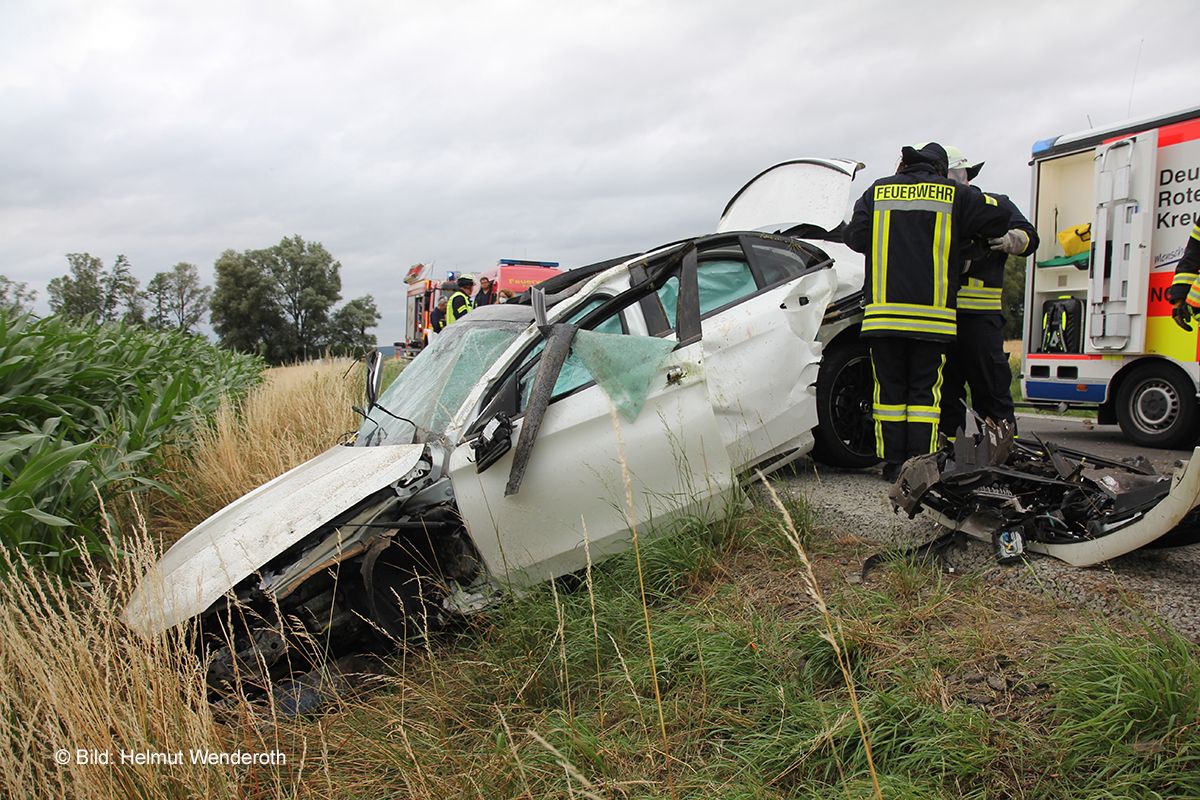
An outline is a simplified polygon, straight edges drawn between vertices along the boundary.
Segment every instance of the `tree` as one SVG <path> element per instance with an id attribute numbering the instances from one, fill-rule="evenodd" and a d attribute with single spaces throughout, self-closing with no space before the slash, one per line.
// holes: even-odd
<path id="1" fill-rule="evenodd" d="M 228 250 L 216 261 L 217 281 L 210 301 L 212 322 L 224 345 L 234 349 L 260 353 L 274 364 L 314 357 L 331 337 L 330 310 L 340 298 L 340 265 L 319 242 L 306 242 L 297 234 L 269 248 L 240 252 Z M 354 310 L 354 321 L 358 320 L 364 312 L 361 302 Z"/>
<path id="2" fill-rule="evenodd" d="M 147 285 L 145 293 L 149 305 L 147 322 L 152 328 L 163 329 L 171 327 L 171 321 L 168 309 L 170 294 L 170 273 L 160 272 L 154 275 Z"/>
<path id="3" fill-rule="evenodd" d="M 212 289 L 201 285 L 198 269 L 192 264 L 180 262 L 169 271 L 156 273 L 147 286 L 146 295 L 150 302 L 150 324 L 160 328 L 172 328 L 186 332 L 198 324 L 207 312 Z"/>
<path id="4" fill-rule="evenodd" d="M 54 278 L 48 283 L 49 303 L 52 312 L 72 319 L 78 319 L 91 314 L 100 315 L 102 304 L 101 274 L 104 266 L 99 259 L 86 253 L 73 253 L 66 256 L 70 269 L 70 274 Z"/>
<path id="5" fill-rule="evenodd" d="M 340 298 L 340 265 L 319 242 L 308 243 L 296 235 L 281 240 L 279 244 L 266 250 L 266 267 L 278 291 L 279 307 L 290 328 L 291 337 L 298 351 L 293 357 L 306 359 L 318 352 L 320 342 L 325 336 L 330 310 Z"/>
<path id="6" fill-rule="evenodd" d="M 0 275 L 0 308 L 20 313 L 30 310 L 37 294 L 36 290 L 29 290 L 26 283 L 13 281 L 3 275 Z"/>
<path id="7" fill-rule="evenodd" d="M 239 253 L 233 250 L 226 250 L 215 262 L 216 283 L 211 297 L 210 308 L 211 321 L 223 345 L 237 351 L 261 354 L 271 362 L 278 363 L 287 359 L 290 348 L 283 339 L 286 328 L 275 294 L 275 288 L 265 265 L 266 258 L 264 250 L 250 250 Z"/>
<path id="8" fill-rule="evenodd" d="M 367 333 L 367 329 L 377 326 L 381 317 L 372 295 L 369 294 L 349 301 L 334 313 L 331 322 L 328 346 L 337 355 L 359 355 L 376 346 L 376 336 Z"/>
<path id="9" fill-rule="evenodd" d="M 1018 339 L 1024 336 L 1023 322 L 1025 295 L 1026 257 L 1010 255 L 1005 266 L 1002 299 L 1002 307 L 1006 318 L 1005 322 L 1004 333 L 1006 339 Z"/>
<path id="10" fill-rule="evenodd" d="M 49 302 L 52 312 L 71 319 L 79 319 L 91 315 L 101 324 L 121 319 L 130 322 L 141 322 L 143 318 L 142 296 L 138 289 L 138 280 L 132 273 L 129 262 L 124 255 L 118 255 L 112 267 L 106 271 L 99 259 L 87 253 L 74 253 L 66 255 L 70 268 L 70 274 L 54 278 L 48 283 Z"/>

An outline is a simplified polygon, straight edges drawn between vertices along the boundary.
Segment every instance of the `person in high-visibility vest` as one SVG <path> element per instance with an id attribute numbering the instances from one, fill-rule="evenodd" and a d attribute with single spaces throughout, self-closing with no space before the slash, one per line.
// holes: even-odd
<path id="1" fill-rule="evenodd" d="M 1001 237 L 1008 232 L 1009 215 L 997 206 L 988 204 L 978 189 L 960 185 L 946 177 L 948 159 L 945 149 L 935 142 L 919 148 L 904 146 L 898 172 L 873 183 L 857 202 L 844 234 L 845 244 L 865 256 L 865 305 L 861 336 L 869 340 L 875 380 L 873 410 L 877 454 L 885 461 L 884 478 L 894 482 L 905 459 L 934 451 L 937 445 L 942 373 L 948 346 L 956 336 L 956 304 L 962 263 L 962 248 L 976 236 Z"/>
<path id="2" fill-rule="evenodd" d="M 982 418 L 1015 426 L 1014 406 L 1011 395 L 1011 372 L 1004 348 L 1004 316 L 1001 301 L 1008 255 L 1028 256 L 1040 246 L 1036 229 L 1006 195 L 983 192 L 984 200 L 1003 209 L 1009 216 L 1009 230 L 1004 236 L 990 240 L 978 239 L 965 248 L 964 256 L 969 262 L 960 279 L 957 300 L 957 335 L 949 353 L 942 393 L 940 429 L 949 438 L 955 437 L 958 430 L 966 428 L 965 388 L 969 385 L 972 407 Z M 970 185 L 983 166 L 983 162 L 971 162 L 957 147 L 947 146 L 949 178 L 964 186 Z"/>
<path id="3" fill-rule="evenodd" d="M 474 280 L 469 276 L 460 276 L 457 281 L 458 290 L 451 294 L 448 303 L 446 313 L 446 324 L 452 324 L 471 310 L 471 293 L 474 286 Z"/>
<path id="4" fill-rule="evenodd" d="M 1193 317 L 1200 315 L 1200 221 L 1194 226 L 1181 258 L 1177 266 L 1173 281 L 1166 291 L 1166 298 L 1173 306 L 1172 316 L 1177 325 L 1188 331 L 1193 331 L 1190 322 Z"/>

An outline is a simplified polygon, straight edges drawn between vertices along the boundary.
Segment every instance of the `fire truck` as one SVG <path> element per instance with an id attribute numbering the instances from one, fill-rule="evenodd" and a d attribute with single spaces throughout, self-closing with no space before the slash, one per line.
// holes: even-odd
<path id="1" fill-rule="evenodd" d="M 1184 331 L 1173 322 L 1165 294 L 1191 232 L 1200 217 L 1200 112 L 1199 108 L 1037 141 L 1032 150 L 1032 218 L 1042 242 L 1026 273 L 1022 391 L 1029 402 L 1096 409 L 1100 424 L 1119 424 L 1127 438 L 1146 447 L 1191 447 L 1200 432 L 1200 348 L 1197 331 Z"/>
<path id="2" fill-rule="evenodd" d="M 459 272 L 449 271 L 442 280 L 431 276 L 432 269 L 423 264 L 416 264 L 407 271 L 404 279 L 407 284 L 405 344 L 410 348 L 421 348 L 429 341 L 432 334 L 430 315 L 442 297 L 448 298 L 457 288 L 456 282 Z M 501 291 L 508 290 L 517 296 L 534 285 L 561 272 L 558 262 L 500 259 L 493 268 L 476 276 L 477 288 L 479 277 L 487 277 L 495 283 L 498 299 Z"/>
<path id="3" fill-rule="evenodd" d="M 408 287 L 406 302 L 405 345 L 409 348 L 419 348 L 424 346 L 431 331 L 430 322 L 430 315 L 441 297 L 447 297 L 457 288 L 454 282 L 454 273 L 449 273 L 447 279 L 436 279 L 431 276 L 432 268 L 423 264 L 416 264 L 409 268 L 404 279 Z"/>
<path id="4" fill-rule="evenodd" d="M 510 291 L 515 295 L 519 295 L 531 287 L 561 272 L 559 262 L 500 259 L 494 268 L 481 274 L 482 277 L 488 277 L 496 286 L 497 297 L 504 291 Z"/>

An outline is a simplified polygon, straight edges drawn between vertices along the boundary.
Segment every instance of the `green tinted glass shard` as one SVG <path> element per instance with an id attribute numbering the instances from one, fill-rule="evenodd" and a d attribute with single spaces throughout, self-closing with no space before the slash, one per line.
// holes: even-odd
<path id="1" fill-rule="evenodd" d="M 581 330 L 577 333 L 572 345 L 572 352 L 611 400 L 619 413 L 628 421 L 636 420 L 656 379 L 665 380 L 661 368 L 676 343 L 670 340 L 653 337 L 607 334 Z"/>

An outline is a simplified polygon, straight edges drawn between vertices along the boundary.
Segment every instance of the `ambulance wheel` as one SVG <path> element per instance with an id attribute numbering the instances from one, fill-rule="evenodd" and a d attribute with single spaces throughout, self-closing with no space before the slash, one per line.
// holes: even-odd
<path id="1" fill-rule="evenodd" d="M 1138 367 L 1122 382 L 1117 396 L 1116 413 L 1120 427 L 1127 438 L 1141 446 L 1170 449 L 1189 447 L 1195 442 L 1200 414 L 1196 397 L 1196 389 L 1189 377 L 1179 369 L 1163 362 L 1149 362 Z"/>
<path id="2" fill-rule="evenodd" d="M 856 468 L 868 467 L 880 462 L 876 454 L 872 415 L 872 401 L 874 380 L 869 350 L 866 344 L 856 337 L 844 337 L 836 341 L 823 358 L 818 375 L 816 396 L 818 408 L 818 425 L 814 432 L 815 441 L 811 456 L 817 461 L 833 467 Z"/>

